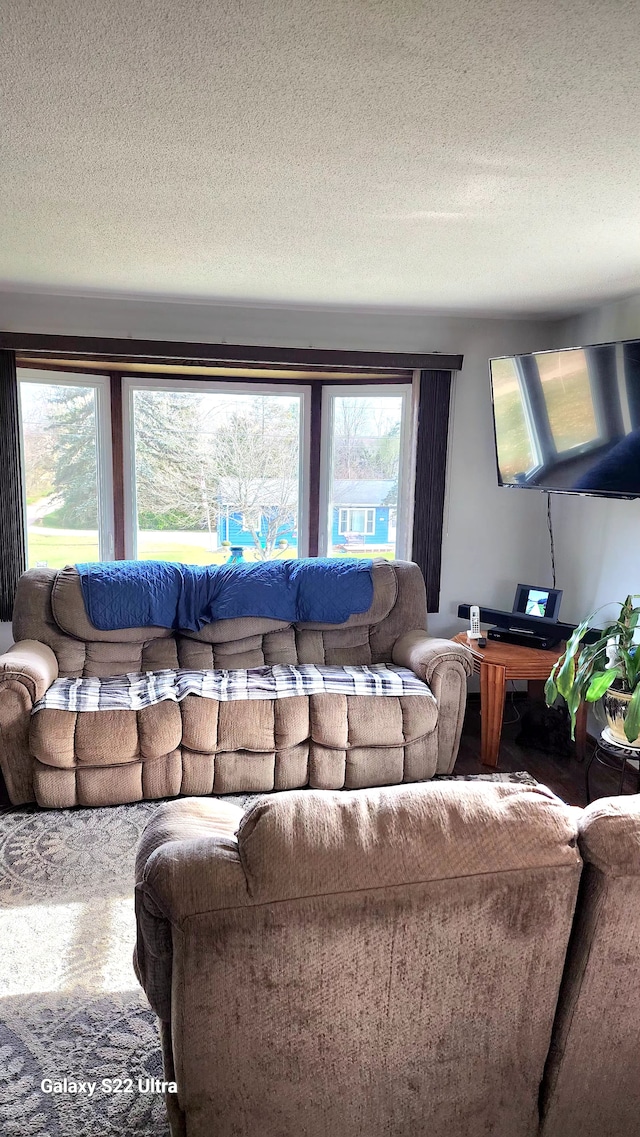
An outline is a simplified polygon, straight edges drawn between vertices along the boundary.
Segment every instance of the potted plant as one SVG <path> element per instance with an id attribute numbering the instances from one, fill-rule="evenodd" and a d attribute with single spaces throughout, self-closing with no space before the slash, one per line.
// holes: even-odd
<path id="1" fill-rule="evenodd" d="M 568 640 L 565 650 L 554 666 L 545 687 L 546 704 L 551 706 L 559 695 L 565 700 L 571 716 L 571 737 L 575 737 L 576 713 L 583 702 L 595 704 L 601 700 L 611 733 L 622 746 L 638 743 L 640 732 L 640 652 L 634 640 L 640 617 L 640 607 L 634 607 L 633 601 L 639 596 L 629 595 L 621 605 L 618 618 L 603 630 L 595 642 L 585 644 L 583 641 L 595 612 L 579 625 Z"/>

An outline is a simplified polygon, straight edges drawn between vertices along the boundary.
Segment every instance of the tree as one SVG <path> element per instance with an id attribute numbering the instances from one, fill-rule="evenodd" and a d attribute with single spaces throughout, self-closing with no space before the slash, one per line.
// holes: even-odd
<path id="1" fill-rule="evenodd" d="M 254 520 L 252 537 L 256 556 L 264 558 L 275 555 L 284 529 L 294 528 L 297 504 L 299 416 L 296 403 L 269 395 L 232 397 L 166 389 L 134 391 L 135 466 L 138 524 L 152 528 L 201 528 L 214 532 L 221 501 L 221 486 L 232 490 L 229 506 Z M 95 397 L 93 388 L 53 387 L 40 414 L 52 450 L 52 474 L 46 488 L 55 495 L 57 520 L 68 527 L 97 528 L 97 458 Z"/>
<path id="2" fill-rule="evenodd" d="M 219 486 L 221 504 L 228 504 L 233 512 L 241 513 L 250 521 L 255 557 L 269 559 L 277 554 L 277 546 L 283 531 L 295 526 L 298 492 L 299 417 L 296 406 L 284 406 L 268 396 L 258 396 L 240 409 L 232 411 L 227 420 L 211 433 L 206 463 L 211 481 Z"/>
<path id="3" fill-rule="evenodd" d="M 172 514 L 176 517 L 176 528 L 202 528 L 210 517 L 209 500 L 203 501 L 203 472 L 200 454 L 201 414 L 202 397 L 198 394 L 166 390 L 155 391 L 139 390 L 134 393 L 136 490 L 138 517 Z"/>
<path id="4" fill-rule="evenodd" d="M 333 465 L 335 478 L 349 480 L 360 477 L 367 477 L 362 471 L 363 465 L 366 465 L 366 438 L 363 437 L 366 423 L 370 410 L 370 405 L 365 399 L 341 397 L 334 402 L 334 454 Z"/>
<path id="5" fill-rule="evenodd" d="M 400 420 L 389 425 L 389 415 L 386 410 L 363 398 L 350 398 L 344 397 L 336 401 L 336 410 L 334 422 L 334 478 L 344 480 L 363 479 L 384 480 L 397 479 L 401 429 Z"/>
<path id="6" fill-rule="evenodd" d="M 53 460 L 53 491 L 60 504 L 59 519 L 69 528 L 96 529 L 98 525 L 98 490 L 95 395 L 93 388 L 71 386 L 67 387 L 53 386 L 49 398 L 49 420 L 47 430 L 51 439 L 51 452 Z"/>

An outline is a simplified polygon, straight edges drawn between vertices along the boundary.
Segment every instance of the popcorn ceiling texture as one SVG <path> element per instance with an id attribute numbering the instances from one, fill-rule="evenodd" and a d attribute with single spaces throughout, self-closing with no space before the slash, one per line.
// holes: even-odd
<path id="1" fill-rule="evenodd" d="M 564 311 L 639 287 L 637 222 L 640 152 L 636 144 L 640 104 L 637 64 L 638 9 L 635 0 L 508 0 L 419 2 L 415 0 L 231 0 L 213 4 L 208 0 L 57 0 L 5 1 L 0 51 L 2 193 L 0 197 L 0 286 L 217 299 L 336 304 L 376 304 L 510 312 Z"/>

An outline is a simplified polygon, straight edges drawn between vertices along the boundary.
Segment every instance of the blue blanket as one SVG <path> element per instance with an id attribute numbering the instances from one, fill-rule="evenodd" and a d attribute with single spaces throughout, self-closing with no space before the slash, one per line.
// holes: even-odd
<path id="1" fill-rule="evenodd" d="M 164 562 L 125 561 L 77 564 L 87 615 L 97 629 L 108 630 L 153 626 L 197 631 L 214 620 L 244 617 L 266 617 L 288 622 L 342 623 L 352 614 L 364 612 L 371 606 L 373 595 L 372 560 L 314 559 L 262 562 L 246 565 L 196 566 Z"/>

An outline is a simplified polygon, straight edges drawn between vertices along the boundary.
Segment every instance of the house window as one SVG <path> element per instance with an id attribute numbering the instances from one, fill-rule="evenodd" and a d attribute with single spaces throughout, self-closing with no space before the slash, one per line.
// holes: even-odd
<path id="1" fill-rule="evenodd" d="M 28 567 L 43 566 L 59 568 L 71 563 L 107 560 L 114 556 L 110 444 L 109 379 L 101 376 L 32 371 L 21 375 L 19 384 L 25 519 Z"/>
<path id="2" fill-rule="evenodd" d="M 299 527 L 299 518 L 305 515 L 306 456 L 303 445 L 308 391 L 304 388 L 278 388 L 239 384 L 213 384 L 201 381 L 125 379 L 124 404 L 130 442 L 125 458 L 128 512 L 127 526 L 128 556 L 143 560 L 168 560 L 199 564 L 225 562 L 228 544 L 243 546 L 251 560 L 280 559 L 307 555 L 306 529 Z"/>
<path id="3" fill-rule="evenodd" d="M 412 389 L 410 385 L 372 386 L 361 385 L 353 387 L 327 387 L 323 393 L 323 446 L 321 488 L 321 517 L 326 520 L 320 534 L 320 555 L 342 557 L 365 547 L 367 552 L 388 557 L 409 557 L 411 552 L 412 506 L 412 475 L 410 455 L 410 442 L 412 434 Z"/>
<path id="4" fill-rule="evenodd" d="M 340 536 L 359 535 L 374 535 L 375 531 L 375 516 L 376 512 L 374 508 L 366 509 L 340 509 L 340 515 L 338 532 Z"/>

